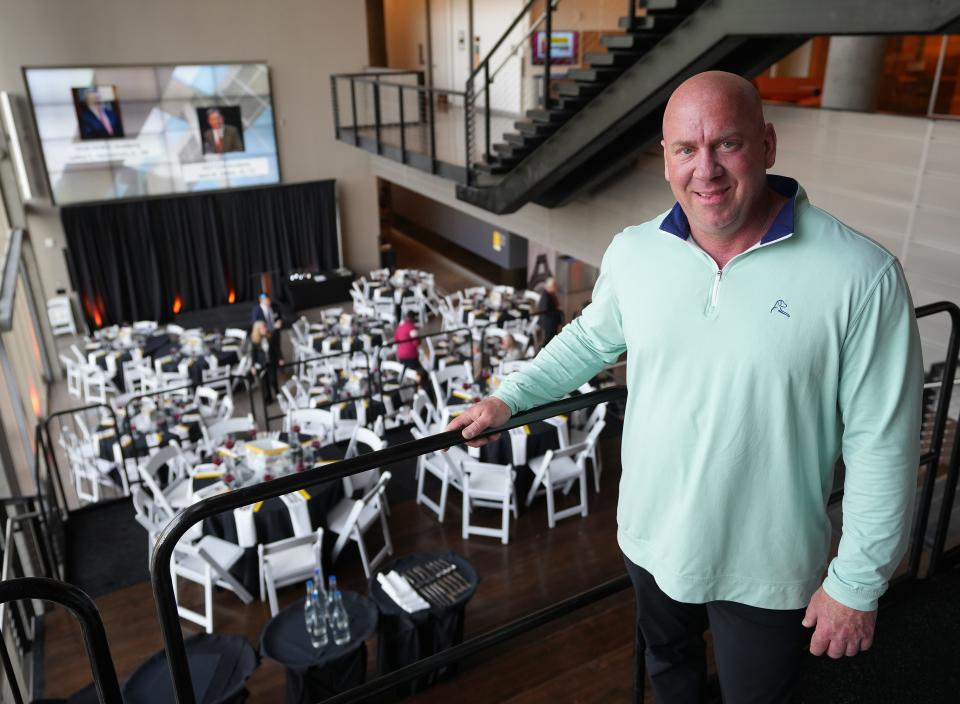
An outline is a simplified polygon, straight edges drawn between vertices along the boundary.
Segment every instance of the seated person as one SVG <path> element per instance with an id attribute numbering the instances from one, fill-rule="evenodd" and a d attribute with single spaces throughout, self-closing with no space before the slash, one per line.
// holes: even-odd
<path id="1" fill-rule="evenodd" d="M 510 362 L 524 359 L 523 351 L 517 343 L 511 334 L 507 333 L 501 340 L 501 348 L 500 357 L 503 362 Z"/>

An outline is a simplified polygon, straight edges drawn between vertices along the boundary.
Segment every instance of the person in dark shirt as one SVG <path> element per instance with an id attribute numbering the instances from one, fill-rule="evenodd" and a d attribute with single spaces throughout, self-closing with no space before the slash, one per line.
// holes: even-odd
<path id="1" fill-rule="evenodd" d="M 544 346 L 557 334 L 563 322 L 564 316 L 559 304 L 555 279 L 551 277 L 546 280 L 542 294 L 538 303 L 537 311 L 540 315 L 540 325 L 543 332 L 543 342 Z"/>

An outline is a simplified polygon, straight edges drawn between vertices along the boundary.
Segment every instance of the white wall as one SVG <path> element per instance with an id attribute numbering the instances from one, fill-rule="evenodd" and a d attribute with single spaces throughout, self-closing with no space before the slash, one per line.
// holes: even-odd
<path id="1" fill-rule="evenodd" d="M 21 65 L 54 65 L 248 61 L 265 60 L 270 65 L 282 175 L 285 183 L 335 177 L 338 181 L 346 264 L 362 272 L 378 265 L 377 240 L 378 227 L 375 182 L 369 171 L 366 153 L 334 140 L 328 75 L 332 73 L 360 70 L 368 61 L 365 3 L 352 0 L 285 0 L 275 3 L 239 3 L 226 0 L 167 0 L 161 3 L 144 0 L 0 0 L 0 88 L 24 95 Z M 33 236 L 47 295 L 69 283 L 61 250 L 65 243 L 57 208 L 37 207 L 28 214 L 28 226 Z M 52 239 L 53 249 L 44 249 L 46 238 Z"/>
<path id="2" fill-rule="evenodd" d="M 850 226 L 875 239 L 901 259 L 917 306 L 940 300 L 960 302 L 960 122 L 768 105 L 765 112 L 778 131 L 778 157 L 773 172 L 798 178 L 814 204 L 829 211 Z M 653 152 L 638 159 L 632 168 L 592 193 L 583 194 L 565 208 L 547 209 L 530 203 L 512 215 L 496 216 L 456 200 L 453 183 L 380 158 L 371 161 L 376 174 L 566 254 L 597 266 L 611 237 L 628 225 L 648 220 L 671 206 L 674 199 L 663 177 L 662 156 Z M 941 316 L 920 322 L 926 364 L 944 359 L 948 322 Z"/>

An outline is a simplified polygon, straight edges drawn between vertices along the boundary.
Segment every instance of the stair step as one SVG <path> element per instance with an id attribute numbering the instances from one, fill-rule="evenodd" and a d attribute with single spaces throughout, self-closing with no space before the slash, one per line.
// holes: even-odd
<path id="1" fill-rule="evenodd" d="M 549 110 L 537 109 L 526 110 L 526 116 L 535 122 L 552 123 L 563 123 L 572 113 L 572 111 L 563 111 L 554 107 Z"/>
<path id="2" fill-rule="evenodd" d="M 503 159 L 521 159 L 526 157 L 535 147 L 535 145 L 527 144 L 523 144 L 507 143 L 500 143 L 494 144 L 492 148 L 497 154 L 498 158 Z"/>
<path id="3" fill-rule="evenodd" d="M 601 37 L 601 44 L 609 49 L 620 51 L 620 50 L 637 51 L 647 51 L 654 45 L 663 38 L 664 34 L 659 32 L 646 32 L 639 33 L 612 35 L 605 35 Z"/>
<path id="4" fill-rule="evenodd" d="M 522 134 L 536 136 L 547 136 L 555 131 L 559 127 L 559 123 L 548 123 L 528 121 L 519 121 L 514 123 L 517 130 Z"/>
<path id="5" fill-rule="evenodd" d="M 623 73 L 623 67 L 611 67 L 607 68 L 572 69 L 566 72 L 566 77 L 581 82 L 599 82 L 608 83 L 613 81 Z"/>
<path id="6" fill-rule="evenodd" d="M 518 133 L 507 133 L 503 135 L 504 140 L 511 144 L 534 148 L 540 144 L 546 139 L 548 135 L 541 135 L 535 136 Z"/>
<path id="7" fill-rule="evenodd" d="M 592 97 L 582 96 L 561 96 L 561 99 L 550 107 L 554 108 L 572 113 L 578 111 L 587 103 L 592 99 Z"/>
<path id="8" fill-rule="evenodd" d="M 690 13 L 666 12 L 659 12 L 655 13 L 636 17 L 633 31 L 640 32 L 654 30 L 665 33 L 669 32 L 686 19 Z M 629 17 L 621 17 L 618 21 L 618 27 L 628 31 L 630 25 Z"/>
<path id="9" fill-rule="evenodd" d="M 557 93 L 561 96 L 592 97 L 598 94 L 608 86 L 606 84 L 598 83 L 561 82 L 556 85 Z"/>
<path id="10" fill-rule="evenodd" d="M 627 67 L 631 65 L 644 55 L 644 52 L 624 51 L 609 51 L 607 52 L 589 52 L 585 54 L 584 61 L 592 67 L 609 67 L 613 66 L 622 67 Z"/>
<path id="11" fill-rule="evenodd" d="M 478 171 L 486 174 L 497 175 L 508 173 L 512 168 L 512 166 L 508 166 L 497 163 L 478 162 L 474 164 L 474 168 Z"/>

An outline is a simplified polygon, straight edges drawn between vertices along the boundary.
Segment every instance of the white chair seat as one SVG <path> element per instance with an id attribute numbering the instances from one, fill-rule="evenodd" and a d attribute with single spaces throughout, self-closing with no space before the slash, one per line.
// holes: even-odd
<path id="1" fill-rule="evenodd" d="M 196 550 L 203 549 L 215 561 L 221 565 L 228 566 L 233 564 L 243 556 L 243 549 L 235 544 L 217 537 L 208 535 L 203 537 L 195 546 Z M 178 570 L 189 570 L 201 576 L 208 564 L 195 553 L 179 557 L 177 561 Z"/>
<path id="2" fill-rule="evenodd" d="M 572 457 L 561 457 L 554 460 L 551 465 L 550 470 L 551 481 L 555 484 L 562 483 L 568 480 L 577 478 L 581 471 Z M 530 468 L 535 474 L 539 471 L 545 457 L 545 455 L 534 458 L 529 463 Z"/>
<path id="3" fill-rule="evenodd" d="M 264 562 L 268 564 L 275 583 L 285 583 L 303 571 L 303 564 L 312 564 L 314 560 L 314 546 L 308 543 L 290 548 L 283 551 L 264 556 Z"/>
<path id="4" fill-rule="evenodd" d="M 361 503 L 360 501 L 349 499 L 344 499 L 335 506 L 327 517 L 328 526 L 333 532 L 341 533 L 346 524 L 349 515 L 355 504 Z M 379 514 L 378 510 L 370 505 L 365 505 L 361 510 L 357 522 L 357 526 L 361 533 L 365 532 L 377 518 Z"/>
<path id="5" fill-rule="evenodd" d="M 504 490 L 503 488 L 504 482 L 502 478 L 494 475 L 485 474 L 472 477 L 470 481 L 470 495 L 475 498 L 483 498 L 486 496 L 491 496 L 495 498 L 499 498 L 503 496 Z"/>

